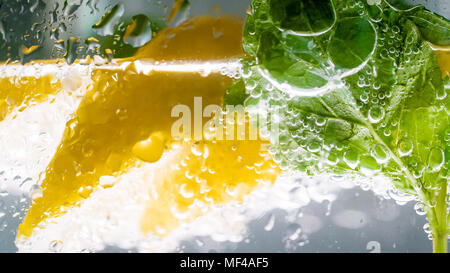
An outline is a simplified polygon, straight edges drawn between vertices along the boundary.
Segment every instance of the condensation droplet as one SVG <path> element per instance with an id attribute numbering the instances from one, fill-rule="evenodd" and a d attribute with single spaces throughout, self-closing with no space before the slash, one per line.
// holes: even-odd
<path id="1" fill-rule="evenodd" d="M 92 26 L 92 29 L 98 34 L 102 36 L 111 35 L 115 34 L 114 33 L 114 28 L 117 24 L 122 16 L 124 12 L 124 5 L 120 3 L 120 4 L 115 5 L 112 9 L 105 13 L 98 23 Z"/>
<path id="2" fill-rule="evenodd" d="M 133 20 L 131 24 L 127 28 L 124 35 L 124 42 L 134 47 L 140 47 L 144 45 L 149 42 L 152 38 L 152 34 L 151 23 L 147 16 L 140 14 L 142 15 L 137 15 L 132 18 Z"/>

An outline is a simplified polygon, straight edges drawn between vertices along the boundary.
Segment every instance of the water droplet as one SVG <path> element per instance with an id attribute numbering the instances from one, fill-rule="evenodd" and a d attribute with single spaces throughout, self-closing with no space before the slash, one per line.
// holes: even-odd
<path id="1" fill-rule="evenodd" d="M 66 42 L 66 51 L 64 57 L 66 61 L 68 64 L 72 64 L 76 59 L 77 57 L 77 53 L 76 53 L 78 46 L 78 39 L 74 37 L 70 37 Z"/>
<path id="2" fill-rule="evenodd" d="M 65 9 L 64 14 L 66 16 L 70 16 L 76 12 L 80 6 L 79 4 L 73 4 L 69 6 Z"/>
<path id="3" fill-rule="evenodd" d="M 428 158 L 428 167 L 432 172 L 436 172 L 440 171 L 445 161 L 445 155 L 443 150 L 439 147 L 433 147 L 430 151 Z"/>
<path id="4" fill-rule="evenodd" d="M 316 120 L 316 124 L 317 126 L 321 126 L 325 125 L 326 121 L 326 119 L 321 117 L 318 117 Z"/>
<path id="5" fill-rule="evenodd" d="M 380 121 L 384 118 L 385 112 L 383 108 L 379 106 L 372 106 L 369 110 L 368 115 L 369 121 L 372 123 L 377 123 Z"/>
<path id="6" fill-rule="evenodd" d="M 391 197 L 397 204 L 402 205 L 406 204 L 406 203 L 415 199 L 415 196 L 408 194 L 402 192 L 394 188 L 392 188 L 388 190 L 389 197 Z"/>
<path id="7" fill-rule="evenodd" d="M 187 20 L 190 14 L 190 1 L 177 1 L 179 4 L 174 5 L 174 7 L 171 12 L 167 21 L 168 25 L 171 27 L 175 27 Z"/>
<path id="8" fill-rule="evenodd" d="M 7 37 L 5 31 L 4 23 L 0 20 L 0 38 L 2 38 L 6 43 L 7 41 Z"/>
<path id="9" fill-rule="evenodd" d="M 363 103 L 367 103 L 369 99 L 369 98 L 368 94 L 364 93 L 360 95 L 360 99 Z"/>
<path id="10" fill-rule="evenodd" d="M 364 175 L 368 176 L 372 176 L 381 170 L 381 168 L 380 166 L 374 158 L 375 157 L 364 155 L 366 156 L 362 156 L 360 160 L 360 170 Z"/>
<path id="11" fill-rule="evenodd" d="M 307 147 L 308 151 L 312 152 L 313 153 L 319 152 L 321 149 L 321 145 L 320 143 L 315 141 L 315 142 L 310 143 Z"/>
<path id="12" fill-rule="evenodd" d="M 131 24 L 127 28 L 123 38 L 124 42 L 134 47 L 140 47 L 144 45 L 149 42 L 152 38 L 152 34 L 151 23 L 148 17 L 144 15 L 140 14 L 140 15 L 133 16 L 133 20 Z"/>
<path id="13" fill-rule="evenodd" d="M 371 152 L 371 154 L 379 164 L 383 164 L 388 162 L 390 158 L 389 150 L 384 146 L 380 144 L 377 144 L 373 146 L 370 152 Z"/>
<path id="14" fill-rule="evenodd" d="M 424 224 L 423 229 L 425 233 L 430 234 L 431 234 L 430 224 L 429 223 L 425 223 L 427 224 Z"/>
<path id="15" fill-rule="evenodd" d="M 420 215 L 426 215 L 426 210 L 425 212 L 423 203 L 419 202 L 415 204 L 414 208 L 417 214 Z"/>
<path id="16" fill-rule="evenodd" d="M 447 92 L 446 90 L 450 88 L 445 87 L 447 88 L 440 88 L 437 90 L 436 91 L 436 97 L 438 100 L 442 100 L 446 98 L 447 96 Z M 1 31 L 1 27 L 0 29 Z"/>
<path id="17" fill-rule="evenodd" d="M 360 159 L 359 153 L 355 150 L 353 149 L 349 149 L 351 150 L 346 151 L 343 159 L 346 164 L 351 168 L 354 169 L 358 166 Z"/>
<path id="18" fill-rule="evenodd" d="M 115 5 L 112 9 L 105 13 L 98 23 L 92 26 L 92 27 L 96 33 L 102 36 L 111 35 L 115 34 L 114 33 L 114 28 L 118 23 L 124 12 L 124 7 L 122 3 Z"/>
<path id="19" fill-rule="evenodd" d="M 335 165 L 339 162 L 339 158 L 337 154 L 335 153 L 330 153 L 327 158 L 327 163 L 334 166 Z"/>
<path id="20" fill-rule="evenodd" d="M 398 152 L 400 156 L 407 156 L 411 155 L 414 146 L 411 140 L 407 138 L 402 138 L 399 142 L 397 146 L 398 148 Z"/>

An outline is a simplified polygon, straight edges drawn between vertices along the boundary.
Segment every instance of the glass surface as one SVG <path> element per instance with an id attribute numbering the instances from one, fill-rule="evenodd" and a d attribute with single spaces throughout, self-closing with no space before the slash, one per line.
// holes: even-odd
<path id="1" fill-rule="evenodd" d="M 253 192 L 243 204 L 231 203 L 219 208 L 215 217 L 206 217 L 182 227 L 181 235 L 161 239 L 163 247 L 159 251 L 190 252 L 432 252 L 432 244 L 427 235 L 425 216 L 416 213 L 415 202 L 403 195 L 404 202 L 399 202 L 399 197 L 386 188 L 366 189 L 364 181 L 341 181 L 326 176 L 311 178 L 283 175 L 272 188 Z M 137 1 L 102 1 L 88 0 L 70 1 L 69 7 L 63 8 L 66 2 L 56 0 L 10 1 L 3 0 L 0 6 L 0 61 L 7 62 L 6 66 L 19 62 L 28 63 L 38 60 L 64 58 L 70 37 L 76 37 L 79 42 L 75 55 L 79 59 L 96 54 L 89 50 L 88 37 L 99 37 L 92 28 L 108 10 L 121 2 L 125 7 L 123 17 L 130 21 L 135 14 L 145 14 L 157 25 L 162 25 L 168 18 L 174 1 L 143 0 Z M 31 112 L 0 128 L 0 187 L 0 252 L 18 252 L 15 241 L 18 227 L 31 203 L 29 193 L 57 146 L 58 139 L 70 114 L 70 108 L 48 106 L 47 110 L 52 112 L 50 116 Z M 191 0 L 187 16 L 229 14 L 244 18 L 250 0 Z M 118 234 L 105 232 L 95 233 L 100 236 L 91 249 L 80 249 L 80 251 L 111 252 L 128 252 L 147 251 L 146 245 L 136 243 L 136 237 L 126 233 Z M 429 9 L 450 19 L 449 0 L 421 1 L 408 0 L 413 4 L 423 4 Z M 48 251 L 65 251 L 58 238 L 49 238 L 54 243 L 48 246 Z M 124 56 L 132 55 L 132 49 L 123 49 Z M 100 37 L 101 42 L 107 43 L 107 38 Z M 39 117 L 45 117 L 50 119 L 45 121 Z M 203 226 L 209 226 L 203 230 L 198 229 Z M 38 251 L 46 248 L 39 246 Z M 34 46 L 38 47 L 34 50 L 29 50 Z M 78 238 L 71 238 L 75 243 Z M 43 133 L 39 126 L 45 129 Z"/>

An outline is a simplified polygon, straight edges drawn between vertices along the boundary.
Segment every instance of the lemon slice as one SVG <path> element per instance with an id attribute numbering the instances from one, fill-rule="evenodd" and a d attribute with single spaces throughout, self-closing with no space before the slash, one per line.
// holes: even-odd
<path id="1" fill-rule="evenodd" d="M 216 70 L 205 73 L 189 69 L 190 64 L 212 63 L 242 56 L 241 41 L 242 21 L 229 17 L 214 18 L 206 15 L 186 22 L 175 28 L 163 30 L 150 44 L 140 50 L 135 58 L 116 60 L 120 69 L 101 66 L 92 68 L 89 86 L 85 87 L 85 94 L 72 120 L 68 122 L 60 144 L 52 160 L 45 171 L 41 184 L 42 194 L 35 199 L 19 229 L 18 238 L 28 237 L 46 226 L 48 222 L 79 206 L 97 190 L 114 186 L 114 179 L 134 169 L 156 164 L 160 166 L 146 182 L 153 186 L 140 221 L 140 232 L 164 236 L 183 222 L 191 221 L 208 210 L 195 208 L 200 203 L 207 207 L 240 200 L 264 181 L 272 183 L 279 173 L 279 169 L 264 149 L 267 143 L 260 140 L 227 140 L 221 141 L 185 139 L 179 142 L 171 138 L 171 128 L 177 118 L 172 117 L 171 111 L 175 105 L 184 105 L 194 110 L 194 97 L 201 97 L 203 105 L 222 105 L 223 96 L 232 82 L 231 78 Z M 143 71 L 136 60 L 150 62 L 183 63 L 187 71 L 173 71 L 162 69 Z M 202 118 L 203 125 L 210 119 Z M 48 92 L 57 92 L 57 86 Z"/>

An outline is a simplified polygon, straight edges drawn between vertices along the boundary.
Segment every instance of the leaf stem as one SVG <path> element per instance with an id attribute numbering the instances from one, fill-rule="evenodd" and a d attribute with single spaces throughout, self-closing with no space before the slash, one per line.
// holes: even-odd
<path id="1" fill-rule="evenodd" d="M 428 217 L 432 233 L 433 243 L 433 253 L 448 253 L 448 233 L 447 204 L 446 200 L 447 194 L 447 184 L 448 182 L 444 179 L 438 192 L 436 198 L 436 203 L 435 207 L 430 208 L 427 212 L 427 217 Z"/>
<path id="2" fill-rule="evenodd" d="M 447 239 L 448 235 L 447 234 L 443 234 L 435 233 L 437 234 L 433 234 L 433 252 L 436 253 L 448 253 L 448 246 L 447 248 L 448 243 Z"/>

